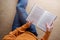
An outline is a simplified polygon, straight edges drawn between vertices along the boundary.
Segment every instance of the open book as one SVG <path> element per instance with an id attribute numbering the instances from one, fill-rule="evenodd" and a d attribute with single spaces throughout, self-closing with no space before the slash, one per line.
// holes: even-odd
<path id="1" fill-rule="evenodd" d="M 46 24 L 47 22 L 50 26 L 52 23 L 56 18 L 56 16 L 49 12 L 43 9 L 38 6 L 34 6 L 31 11 L 29 15 L 26 20 L 32 22 L 32 24 L 33 24 L 40 28 L 41 30 L 46 31 Z"/>

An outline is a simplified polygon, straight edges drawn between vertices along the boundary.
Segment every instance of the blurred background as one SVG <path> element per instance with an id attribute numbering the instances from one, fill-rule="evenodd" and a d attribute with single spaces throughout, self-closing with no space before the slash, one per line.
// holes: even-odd
<path id="1" fill-rule="evenodd" d="M 59 37 L 60 33 L 60 0 L 28 0 L 28 4 L 26 9 L 27 13 L 30 13 L 31 10 L 35 3 L 36 4 L 37 4 L 43 8 L 49 11 L 50 12 L 51 12 L 55 15 L 57 15 L 57 19 L 55 21 L 53 25 L 53 29 L 51 34 L 49 40 L 60 40 L 60 35 Z M 16 12 L 16 8 L 17 0 L 0 0 L 0 40 L 1 40 L 1 39 L 4 35 L 8 34 L 9 31 L 10 33 L 12 25 L 14 17 Z M 40 30 L 40 29 L 36 27 L 38 34 L 38 38 L 42 37 L 44 33 L 44 32 Z"/>

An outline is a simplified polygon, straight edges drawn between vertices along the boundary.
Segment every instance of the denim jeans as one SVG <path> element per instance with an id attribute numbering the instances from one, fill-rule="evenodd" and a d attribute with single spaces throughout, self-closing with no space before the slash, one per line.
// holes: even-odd
<path id="1" fill-rule="evenodd" d="M 26 8 L 28 1 L 29 0 L 18 0 L 18 3 L 16 9 L 17 10 L 16 13 L 13 23 L 12 28 L 12 30 L 17 29 L 15 28 L 19 27 L 27 22 L 26 19 L 28 15 L 25 9 L 26 9 Z M 35 26 L 32 24 L 31 24 L 30 28 L 27 29 L 27 31 L 29 31 L 36 35 L 37 37 L 37 34 Z"/>

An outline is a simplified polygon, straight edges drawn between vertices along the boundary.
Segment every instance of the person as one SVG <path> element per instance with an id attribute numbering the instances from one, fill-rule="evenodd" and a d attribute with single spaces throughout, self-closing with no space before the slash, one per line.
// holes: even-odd
<path id="1" fill-rule="evenodd" d="M 3 37 L 3 40 L 38 40 L 37 35 L 36 29 L 34 25 L 30 22 L 27 22 L 26 19 L 28 15 L 27 14 L 26 9 L 25 11 L 27 4 L 28 0 L 18 0 L 18 3 L 16 9 L 17 10 L 16 13 L 12 27 L 12 30 L 13 31 L 9 32 L 9 34 Z M 46 27 L 47 29 L 44 36 L 41 38 L 39 39 L 42 40 L 48 40 L 49 36 L 51 32 L 52 26 L 50 29 L 48 24 L 47 23 Z"/>
<path id="2" fill-rule="evenodd" d="M 17 28 L 13 31 L 11 31 L 8 35 L 4 36 L 3 40 L 38 40 L 38 38 L 35 36 L 37 35 L 35 35 L 31 32 L 30 32 L 25 29 L 29 28 L 32 23 L 30 22 L 25 23 L 27 24 L 22 25 L 22 26 Z M 50 27 L 47 23 L 46 25 L 46 29 L 47 29 L 43 37 L 39 39 L 41 40 L 48 40 L 49 37 L 53 27 L 52 26 Z"/>
<path id="3" fill-rule="evenodd" d="M 12 31 L 16 29 L 17 27 L 21 27 L 21 25 L 25 24 L 27 22 L 26 19 L 28 15 L 26 11 L 26 7 L 28 2 L 28 0 L 18 0 L 18 2 L 16 8 L 16 13 L 13 23 L 12 27 Z M 30 28 L 26 29 L 31 32 L 37 36 L 39 34 L 37 34 L 35 26 L 32 24 L 31 23 Z"/>

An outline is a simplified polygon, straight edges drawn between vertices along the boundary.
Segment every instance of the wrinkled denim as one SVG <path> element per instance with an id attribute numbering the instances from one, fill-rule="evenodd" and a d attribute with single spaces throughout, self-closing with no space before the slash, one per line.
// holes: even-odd
<path id="1" fill-rule="evenodd" d="M 25 9 L 26 9 L 26 8 L 28 1 L 29 0 L 18 0 L 18 5 L 17 3 L 16 10 L 17 10 L 16 13 L 13 23 L 12 28 L 12 30 L 17 29 L 15 28 L 19 27 L 27 22 L 26 19 L 28 15 Z M 37 34 L 35 26 L 33 24 L 30 26 L 31 27 L 26 30 L 29 31 L 36 35 L 37 37 Z"/>

